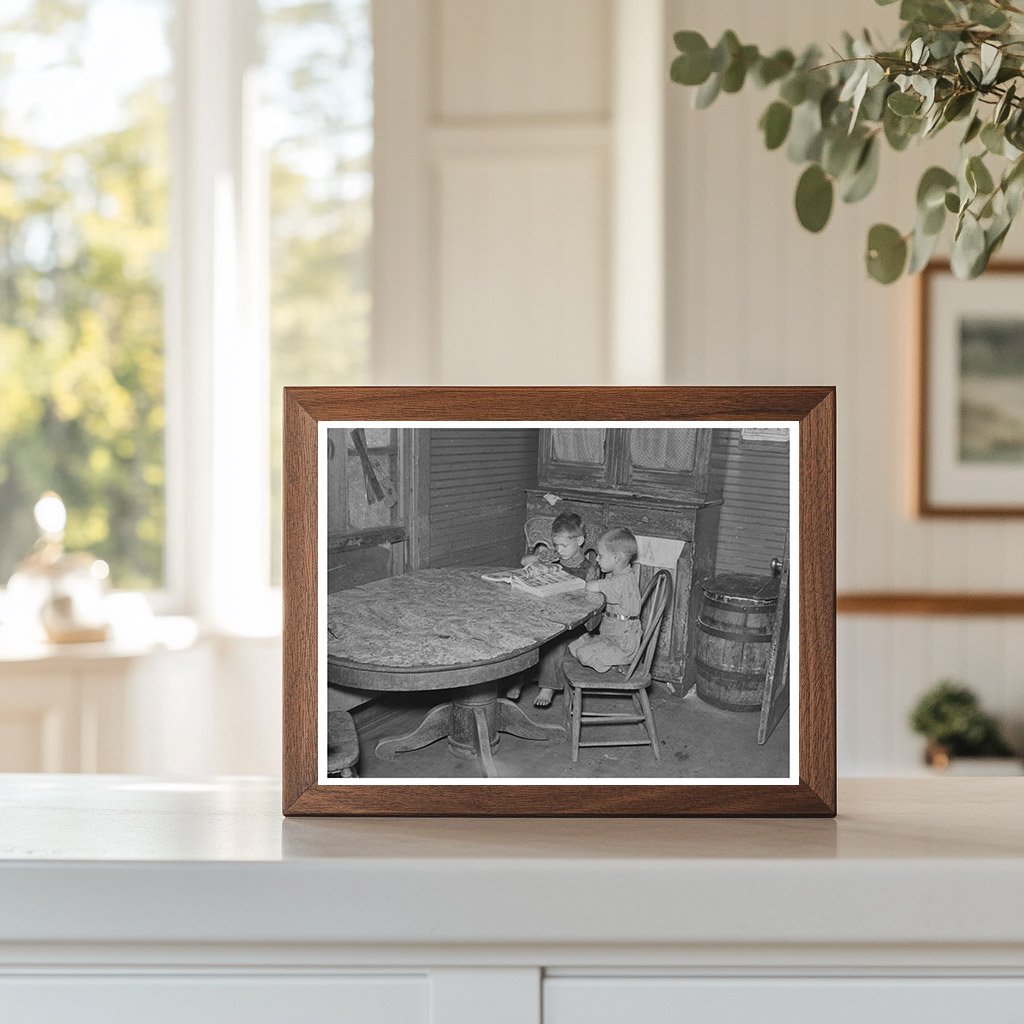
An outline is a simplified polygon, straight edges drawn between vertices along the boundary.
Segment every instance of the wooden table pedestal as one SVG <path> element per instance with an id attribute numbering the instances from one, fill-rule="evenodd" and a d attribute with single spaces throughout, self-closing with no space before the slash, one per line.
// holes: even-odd
<path id="1" fill-rule="evenodd" d="M 488 778 L 498 777 L 492 754 L 500 740 L 500 733 L 505 733 L 532 740 L 565 739 L 567 734 L 562 726 L 536 723 L 512 701 L 499 696 L 499 681 L 483 683 L 460 690 L 451 701 L 438 705 L 431 709 L 417 728 L 408 734 L 381 740 L 375 748 L 376 757 L 392 761 L 397 753 L 422 748 L 444 737 L 448 738 L 448 751 L 455 756 L 464 759 L 479 759 Z"/>

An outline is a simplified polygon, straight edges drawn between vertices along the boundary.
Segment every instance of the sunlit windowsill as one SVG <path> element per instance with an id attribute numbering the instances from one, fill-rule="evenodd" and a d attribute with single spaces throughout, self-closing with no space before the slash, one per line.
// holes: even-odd
<path id="1" fill-rule="evenodd" d="M 84 643 L 53 643 L 36 633 L 0 614 L 0 663 L 39 662 L 54 660 L 89 660 L 135 658 L 166 651 L 185 651 L 206 640 L 237 644 L 272 641 L 280 639 L 282 624 L 280 590 L 274 590 L 235 608 L 233 614 L 214 624 L 205 624 L 197 617 L 189 615 L 151 614 L 114 614 L 109 638 L 103 641 Z M 133 602 L 136 613 L 139 606 Z"/>
<path id="2" fill-rule="evenodd" d="M 195 645 L 200 636 L 196 620 L 186 616 L 154 616 L 141 628 L 132 632 L 114 630 L 108 640 L 85 643 L 52 643 L 22 631 L 0 626 L 0 663 L 39 662 L 54 660 L 91 660 L 137 658 L 161 651 L 174 651 L 187 650 Z"/>

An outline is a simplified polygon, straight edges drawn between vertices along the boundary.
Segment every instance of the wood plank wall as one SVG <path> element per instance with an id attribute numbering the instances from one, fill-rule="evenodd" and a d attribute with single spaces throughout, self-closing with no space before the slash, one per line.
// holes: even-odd
<path id="1" fill-rule="evenodd" d="M 770 562 L 773 557 L 783 558 L 789 521 L 789 451 L 787 445 L 742 439 L 740 428 L 717 431 L 712 453 L 713 463 L 724 461 L 723 504 L 719 536 L 716 573 L 731 572 L 765 575 L 770 574 Z"/>
<path id="2" fill-rule="evenodd" d="M 538 431 L 534 429 L 454 429 L 431 429 L 429 447 L 429 566 L 434 567 L 465 565 L 517 566 L 523 553 L 523 526 L 525 519 L 525 489 L 537 486 Z"/>

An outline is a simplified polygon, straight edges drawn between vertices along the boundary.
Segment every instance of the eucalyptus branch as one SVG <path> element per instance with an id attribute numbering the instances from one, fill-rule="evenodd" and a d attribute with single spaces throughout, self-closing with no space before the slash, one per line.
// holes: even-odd
<path id="1" fill-rule="evenodd" d="M 795 206 L 799 222 L 813 233 L 822 230 L 830 219 L 836 195 L 849 204 L 870 194 L 880 173 L 879 152 L 883 142 L 898 152 L 961 119 L 965 125 L 957 168 L 930 167 L 922 177 L 917 190 L 914 227 L 908 232 L 878 223 L 868 233 L 866 259 L 868 273 L 883 284 L 922 269 L 933 255 L 948 219 L 955 222 L 951 263 L 961 278 L 979 275 L 1001 245 L 1024 199 L 1024 41 L 1010 16 L 1024 14 L 1011 0 L 992 0 L 991 9 L 976 10 L 979 21 L 964 20 L 961 0 L 902 0 L 900 42 L 889 51 L 875 47 L 866 33 L 859 41 L 846 34 L 845 52 L 832 48 L 837 59 L 820 63 L 817 47 L 798 58 L 786 49 L 766 56 L 755 46 L 742 44 L 734 32 L 725 32 L 713 48 L 699 33 L 684 31 L 674 36 L 679 53 L 672 65 L 671 78 L 682 85 L 697 87 L 696 106 L 709 107 L 721 93 L 739 92 L 750 80 L 777 93 L 758 122 L 768 150 L 784 147 L 789 160 L 805 166 L 796 187 Z"/>

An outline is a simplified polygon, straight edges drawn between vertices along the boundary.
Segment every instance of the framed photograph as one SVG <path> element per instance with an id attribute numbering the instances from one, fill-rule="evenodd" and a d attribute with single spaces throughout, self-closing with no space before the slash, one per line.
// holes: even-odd
<path id="1" fill-rule="evenodd" d="M 288 388 L 284 400 L 284 814 L 542 816 L 835 815 L 835 394 L 832 388 L 662 388 Z"/>
<path id="2" fill-rule="evenodd" d="M 1024 282 L 1024 263 L 992 264 L 981 277 L 967 281 L 957 280 L 947 263 L 934 263 L 922 273 L 919 288 L 919 383 L 916 508 L 920 516 L 1024 516 L 1024 304 L 1020 301 Z"/>

